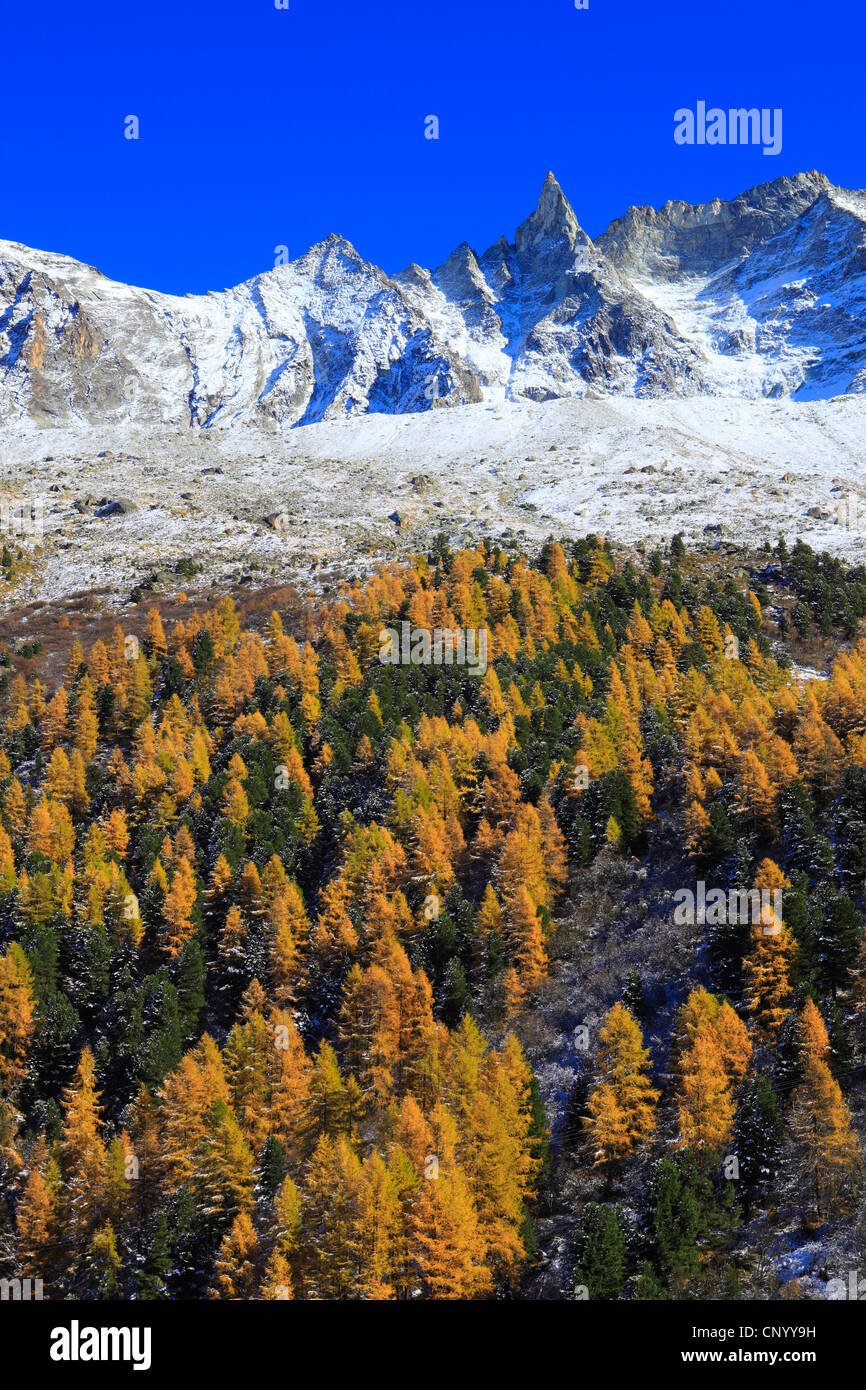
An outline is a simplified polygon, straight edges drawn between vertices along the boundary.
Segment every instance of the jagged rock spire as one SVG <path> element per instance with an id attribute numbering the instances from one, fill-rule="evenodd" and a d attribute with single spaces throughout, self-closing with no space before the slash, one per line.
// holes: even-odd
<path id="1" fill-rule="evenodd" d="M 572 248 L 589 244 L 589 239 L 581 228 L 573 209 L 552 172 L 547 173 L 536 210 L 517 229 L 515 243 L 519 253 L 532 249 L 543 243 L 564 243 Z"/>

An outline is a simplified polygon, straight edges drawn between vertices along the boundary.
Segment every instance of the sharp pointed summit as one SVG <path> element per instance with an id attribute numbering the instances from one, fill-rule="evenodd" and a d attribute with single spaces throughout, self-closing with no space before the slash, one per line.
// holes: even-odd
<path id="1" fill-rule="evenodd" d="M 579 245 L 591 245 L 589 239 L 581 228 L 573 209 L 552 172 L 547 173 L 535 211 L 518 227 L 515 240 L 518 253 L 530 250 L 543 243 L 565 245 L 572 249 Z"/>

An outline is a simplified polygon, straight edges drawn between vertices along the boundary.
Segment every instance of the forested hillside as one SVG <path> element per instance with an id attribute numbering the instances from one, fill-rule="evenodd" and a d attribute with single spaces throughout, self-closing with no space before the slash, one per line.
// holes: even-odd
<path id="1" fill-rule="evenodd" d="M 165 625 L 155 604 L 133 636 L 122 614 L 112 637 L 73 640 L 64 671 L 28 676 L 28 648 L 7 656 L 0 761 L 0 1276 L 43 1279 L 46 1298 L 392 1299 L 809 1297 L 791 1272 L 767 1277 L 768 1250 L 777 1236 L 858 1250 L 866 1047 L 866 635 L 866 575 L 797 545 L 741 555 L 732 575 L 710 551 L 620 549 L 591 536 L 526 557 L 486 545 L 453 553 L 446 545 L 246 627 L 225 594 Z M 382 628 L 485 633 L 487 666 L 382 661 Z"/>

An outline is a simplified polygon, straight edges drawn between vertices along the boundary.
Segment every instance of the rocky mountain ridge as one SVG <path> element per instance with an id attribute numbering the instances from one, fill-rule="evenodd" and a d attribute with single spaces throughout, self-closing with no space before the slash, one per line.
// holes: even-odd
<path id="1" fill-rule="evenodd" d="M 841 190 L 816 172 L 776 180 L 729 201 L 631 208 L 593 242 L 551 173 L 546 178 L 538 205 L 509 241 L 502 236 L 480 255 L 465 242 L 433 271 L 413 264 L 391 278 L 334 234 L 299 258 L 220 293 L 179 297 L 119 284 L 71 258 L 0 241 L 0 420 L 47 425 L 112 421 L 211 430 L 236 422 L 278 429 L 370 413 L 403 414 L 480 402 L 622 395 L 644 398 L 710 396 L 812 400 L 866 391 L 866 193 Z"/>

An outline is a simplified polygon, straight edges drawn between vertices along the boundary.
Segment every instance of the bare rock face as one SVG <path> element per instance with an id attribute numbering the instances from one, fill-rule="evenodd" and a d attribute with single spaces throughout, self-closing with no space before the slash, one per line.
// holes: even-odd
<path id="1" fill-rule="evenodd" d="M 776 180 L 729 201 L 631 209 L 591 242 L 552 174 L 547 175 L 536 210 L 517 228 L 513 244 L 502 236 L 480 256 L 464 242 L 432 272 L 413 264 L 392 279 L 334 234 L 299 258 L 226 292 L 181 298 L 122 285 L 69 258 L 0 241 L 0 419 L 30 419 L 42 425 L 111 421 L 209 430 L 238 422 L 280 428 L 372 413 L 404 414 L 494 399 L 545 400 L 586 395 L 791 397 L 805 400 L 866 391 L 866 194 L 841 190 L 815 172 Z"/>
<path id="2" fill-rule="evenodd" d="M 742 257 L 796 223 L 832 185 L 819 173 L 808 173 L 776 180 L 726 202 L 718 199 L 706 204 L 692 205 L 672 200 L 659 210 L 648 207 L 630 208 L 622 218 L 615 220 L 597 242 L 612 262 L 625 274 L 650 275 L 667 281 L 682 275 L 701 275 L 720 270 L 733 259 Z"/>

